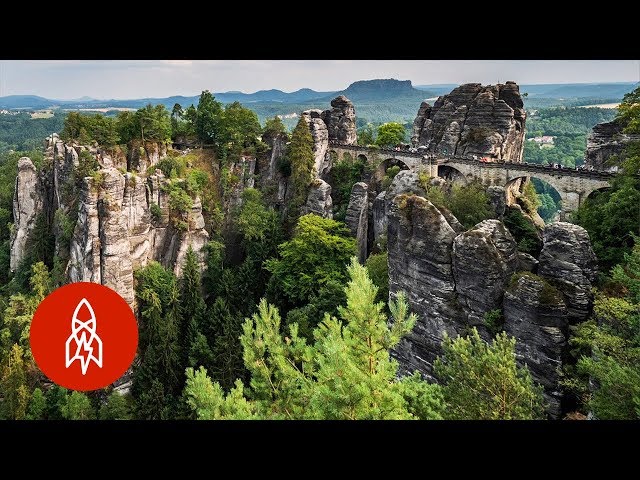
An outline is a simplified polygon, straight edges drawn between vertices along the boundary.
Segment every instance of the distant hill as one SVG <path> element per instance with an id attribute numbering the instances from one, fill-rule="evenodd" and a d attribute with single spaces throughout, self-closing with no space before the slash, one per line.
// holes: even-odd
<path id="1" fill-rule="evenodd" d="M 528 97 L 555 98 L 561 98 L 565 99 L 572 98 L 617 98 L 621 99 L 625 94 L 633 90 L 638 84 L 634 82 L 622 82 L 618 83 L 588 83 L 566 84 L 549 84 L 527 85 L 521 85 L 520 89 L 521 93 L 528 93 Z"/>
<path id="2" fill-rule="evenodd" d="M 400 100 L 416 100 L 420 101 L 427 97 L 434 95 L 433 92 L 420 90 L 413 87 L 411 80 L 381 79 L 355 81 L 345 90 L 332 94 L 329 100 L 337 95 L 343 95 L 350 99 L 353 103 L 376 102 L 391 100 L 397 101 Z"/>
<path id="3" fill-rule="evenodd" d="M 0 108 L 8 109 L 31 108 L 35 109 L 44 108 L 52 105 L 56 102 L 39 96 L 29 95 L 9 95 L 11 96 L 0 97 Z"/>

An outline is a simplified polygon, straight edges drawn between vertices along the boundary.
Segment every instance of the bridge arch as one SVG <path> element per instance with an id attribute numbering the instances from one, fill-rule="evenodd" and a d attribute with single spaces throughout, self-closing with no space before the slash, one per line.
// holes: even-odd
<path id="1" fill-rule="evenodd" d="M 516 189 L 520 194 L 524 193 L 524 189 L 528 180 L 533 186 L 538 196 L 540 203 L 537 210 L 542 219 L 547 223 L 560 219 L 563 208 L 565 195 L 563 195 L 564 191 L 551 183 L 547 180 L 534 175 L 529 175 L 513 178 L 506 183 L 505 188 L 507 196 L 514 195 Z"/>
<path id="2" fill-rule="evenodd" d="M 601 186 L 603 187 L 594 188 L 586 195 L 586 199 L 588 199 L 592 200 L 596 198 L 601 194 L 606 192 L 610 190 L 612 188 L 609 186 Z"/>
<path id="3" fill-rule="evenodd" d="M 466 184 L 473 181 L 474 177 L 471 173 L 465 174 L 460 170 L 450 165 L 439 165 L 437 168 L 437 172 L 438 176 L 454 183 L 459 183 Z"/>

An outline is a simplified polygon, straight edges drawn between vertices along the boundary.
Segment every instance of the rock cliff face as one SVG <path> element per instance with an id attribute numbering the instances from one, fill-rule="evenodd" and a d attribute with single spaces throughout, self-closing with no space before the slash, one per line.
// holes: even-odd
<path id="1" fill-rule="evenodd" d="M 597 259 L 592 249 L 588 233 L 580 226 L 564 222 L 557 222 L 549 225 L 543 230 L 543 247 L 539 258 L 538 273 L 549 280 L 564 296 L 570 322 L 575 323 L 585 320 L 590 311 L 593 299 L 591 291 L 592 282 L 594 282 L 597 274 Z"/>
<path id="2" fill-rule="evenodd" d="M 11 238 L 10 270 L 14 271 L 18 267 L 25 255 L 27 240 L 32 232 L 36 222 L 36 216 L 41 207 L 42 202 L 39 183 L 35 166 L 28 157 L 21 157 L 18 162 L 18 173 L 15 184 L 13 202 L 14 229 Z"/>
<path id="3" fill-rule="evenodd" d="M 619 121 L 614 121 L 598 124 L 593 127 L 592 131 L 587 138 L 587 148 L 585 154 L 585 163 L 587 167 L 592 167 L 597 170 L 616 171 L 618 166 L 608 161 L 611 156 L 620 154 L 627 145 L 631 142 L 640 140 L 640 135 L 622 134 L 623 126 Z"/>
<path id="4" fill-rule="evenodd" d="M 432 106 L 425 101 L 421 104 L 413 125 L 412 144 L 427 146 L 430 151 L 452 154 L 485 156 L 495 159 L 505 159 L 521 162 L 524 145 L 524 131 L 526 116 L 518 85 L 512 81 L 505 84 L 483 86 L 477 83 L 461 85 L 448 94 L 440 97 Z"/>
<path id="5" fill-rule="evenodd" d="M 307 110 L 302 113 L 302 118 L 308 123 L 314 142 L 315 173 L 317 177 L 324 179 L 332 166 L 328 145 L 330 141 L 349 144 L 357 144 L 357 139 L 355 117 L 355 110 L 351 101 L 341 94 L 331 101 L 332 109 L 323 111 L 318 109 Z"/>
<path id="6" fill-rule="evenodd" d="M 400 370 L 405 373 L 417 370 L 431 378 L 433 360 L 440 354 L 440 345 L 445 333 L 453 337 L 463 333 L 464 325 L 464 312 L 456 300 L 454 275 L 452 269 L 452 246 L 456 233 L 436 207 L 423 197 L 410 194 L 399 194 L 391 201 L 388 216 L 388 253 L 390 298 L 395 298 L 401 290 L 407 294 L 411 310 L 418 315 L 418 320 L 412 332 L 400 342 L 393 354 L 400 362 Z"/>
<path id="7" fill-rule="evenodd" d="M 358 259 L 363 264 L 367 257 L 368 227 L 368 185 L 363 182 L 359 182 L 354 185 L 352 189 L 349 203 L 347 208 L 345 222 L 349 228 L 351 233 L 357 239 Z"/>
<path id="8" fill-rule="evenodd" d="M 542 385 L 544 392 L 544 399 L 548 405 L 547 412 L 551 418 L 558 418 L 561 413 L 562 392 L 559 383 L 560 377 L 559 373 L 566 348 L 568 330 L 567 311 L 560 292 L 543 279 L 533 274 L 519 274 L 512 282 L 504 295 L 504 328 L 506 333 L 516 338 L 516 355 L 519 361 L 528 366 L 534 380 Z"/>
<path id="9" fill-rule="evenodd" d="M 139 149 L 137 154 L 128 158 L 120 154 L 108 154 L 96 148 L 65 144 L 54 135 L 48 139 L 45 165 L 52 165 L 38 174 L 30 160 L 25 158 L 20 160 L 14 200 L 16 231 L 11 248 L 12 269 L 23 258 L 26 244 L 33 229 L 34 218 L 40 213 L 51 219 L 63 217 L 70 221 L 73 232 L 70 241 L 64 239 L 63 228 L 54 219 L 52 229 L 56 238 L 56 255 L 69 261 L 65 271 L 70 282 L 87 281 L 104 284 L 114 289 L 133 307 L 134 303 L 133 271 L 155 259 L 179 275 L 189 245 L 202 257 L 202 248 L 209 239 L 205 229 L 200 199 L 195 197 L 191 211 L 179 213 L 169 211 L 169 196 L 165 188 L 171 183 L 159 170 L 150 175 L 122 172 L 113 165 L 126 165 L 131 159 L 135 159 L 135 170 L 144 171 L 162 158 L 166 151 L 165 146 L 148 144 Z M 88 160 L 87 154 L 102 166 L 93 177 L 75 179 L 79 162 Z M 177 214 L 182 222 L 178 229 Z M 39 197 L 38 191 L 43 191 L 43 198 Z"/>
<path id="10" fill-rule="evenodd" d="M 330 158 L 328 154 L 328 148 L 329 136 L 327 127 L 325 123 L 322 119 L 322 111 L 315 109 L 302 112 L 302 118 L 306 121 L 309 126 L 313 140 L 313 147 L 315 172 L 317 177 L 323 176 L 331 167 Z"/>
<path id="11" fill-rule="evenodd" d="M 305 208 L 305 213 L 314 213 L 325 218 L 333 218 L 333 205 L 331 195 L 331 186 L 325 181 L 317 178 L 310 187 Z"/>
<path id="12" fill-rule="evenodd" d="M 592 307 L 591 286 L 596 274 L 596 261 L 586 232 L 579 226 L 560 222 L 548 225 L 543 232 L 543 248 L 538 259 L 517 251 L 516 241 L 500 220 L 486 220 L 466 231 L 460 231 L 453 216 L 449 212 L 441 211 L 420 195 L 420 186 L 413 181 L 410 172 L 399 172 L 383 198 L 379 195 L 374 202 L 374 225 L 386 208 L 387 224 L 390 298 L 395 298 L 401 290 L 407 294 L 411 310 L 419 316 L 412 333 L 401 341 L 392 354 L 400 362 L 400 373 L 405 374 L 418 370 L 424 377 L 432 379 L 432 363 L 441 353 L 440 345 L 445 333 L 450 336 L 465 335 L 470 327 L 476 327 L 483 338 L 489 341 L 491 334 L 485 323 L 485 314 L 492 310 L 502 310 L 505 330 L 517 339 L 517 357 L 520 362 L 529 366 L 534 379 L 543 386 L 548 415 L 556 419 L 562 412 L 562 391 L 557 367 L 561 366 L 566 354 L 569 325 L 585 319 Z"/>
<path id="13" fill-rule="evenodd" d="M 356 124 L 355 109 L 353 103 L 342 94 L 331 101 L 332 110 L 325 110 L 322 114 L 322 118 L 326 125 L 328 130 L 330 140 L 346 144 L 357 144 Z"/>
<path id="14" fill-rule="evenodd" d="M 485 220 L 466 232 L 462 233 L 456 237 L 453 243 L 452 264 L 458 299 L 466 314 L 468 324 L 476 326 L 484 325 L 483 318 L 487 312 L 501 307 L 504 290 L 517 267 L 518 263 L 515 241 L 502 222 L 495 220 Z"/>

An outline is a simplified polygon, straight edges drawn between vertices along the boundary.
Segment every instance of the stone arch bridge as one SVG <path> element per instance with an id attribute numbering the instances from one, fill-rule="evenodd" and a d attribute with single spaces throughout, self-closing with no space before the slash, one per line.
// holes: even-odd
<path id="1" fill-rule="evenodd" d="M 455 173 L 455 177 L 464 181 L 478 180 L 487 186 L 500 186 L 507 187 L 519 179 L 534 177 L 549 183 L 560 195 L 562 202 L 561 219 L 567 219 L 582 203 L 594 191 L 611 187 L 610 182 L 614 174 L 609 172 L 578 170 L 565 168 L 561 169 L 536 164 L 501 161 L 484 162 L 467 157 L 437 153 L 420 154 L 402 150 L 368 148 L 364 146 L 342 144 L 331 142 L 329 146 L 329 152 L 336 155 L 337 159 L 343 158 L 346 152 L 354 158 L 364 158 L 371 167 L 375 168 L 390 160 L 403 162 L 409 169 L 424 171 L 431 176 L 442 176 L 443 172 Z"/>

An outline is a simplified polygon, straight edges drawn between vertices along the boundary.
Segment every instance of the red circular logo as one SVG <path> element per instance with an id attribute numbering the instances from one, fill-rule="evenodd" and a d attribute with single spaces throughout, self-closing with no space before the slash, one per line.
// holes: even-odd
<path id="1" fill-rule="evenodd" d="M 127 371 L 134 359 L 138 342 L 138 329 L 135 317 L 130 307 L 120 295 L 108 287 L 96 283 L 78 282 L 60 287 L 47 296 L 36 309 L 30 329 L 30 344 L 35 361 L 44 374 L 55 383 L 69 389 L 83 391 L 100 389 L 113 383 Z"/>

